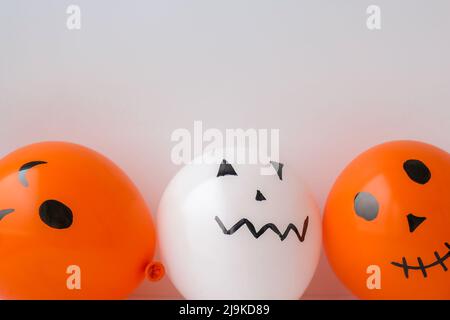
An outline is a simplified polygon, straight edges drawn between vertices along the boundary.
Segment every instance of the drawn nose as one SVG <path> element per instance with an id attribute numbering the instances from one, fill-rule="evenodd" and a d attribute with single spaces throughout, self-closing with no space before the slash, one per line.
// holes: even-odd
<path id="1" fill-rule="evenodd" d="M 266 199 L 263 194 L 262 194 L 260 190 L 257 190 L 255 200 L 258 201 L 262 201 L 266 200 Z"/>
<path id="2" fill-rule="evenodd" d="M 419 217 L 414 215 L 410 213 L 410 214 L 407 215 L 408 224 L 409 226 L 409 230 L 411 233 L 415 231 L 418 226 L 423 223 L 426 219 L 426 217 Z"/>

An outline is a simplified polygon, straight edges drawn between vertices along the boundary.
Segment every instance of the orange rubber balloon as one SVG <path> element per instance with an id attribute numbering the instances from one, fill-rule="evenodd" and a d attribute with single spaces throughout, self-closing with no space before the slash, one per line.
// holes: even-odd
<path id="1" fill-rule="evenodd" d="M 121 299 L 127 297 L 142 280 L 154 254 L 155 240 L 154 229 L 150 213 L 145 202 L 136 188 L 126 175 L 108 159 L 90 149 L 74 144 L 58 142 L 46 142 L 28 146 L 11 153 L 0 161 L 0 297 L 8 299 Z"/>
<path id="2" fill-rule="evenodd" d="M 450 299 L 450 218 L 450 155 L 445 151 L 428 144 L 411 141 L 396 141 L 379 145 L 365 152 L 351 162 L 338 178 L 329 195 L 324 213 L 324 244 L 330 264 L 343 283 L 358 297 L 366 299 Z"/>

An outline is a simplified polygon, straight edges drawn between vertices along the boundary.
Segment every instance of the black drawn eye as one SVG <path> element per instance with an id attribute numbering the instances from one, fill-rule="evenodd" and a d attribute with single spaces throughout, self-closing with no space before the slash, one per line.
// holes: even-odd
<path id="1" fill-rule="evenodd" d="M 39 214 L 42 221 L 47 225 L 52 228 L 59 229 L 64 229 L 68 228 L 72 225 L 73 219 L 73 215 L 71 209 L 64 204 L 56 200 L 47 200 L 41 204 L 39 210 Z"/>
<path id="2" fill-rule="evenodd" d="M 357 215 L 362 218 L 368 221 L 372 221 L 377 217 L 379 210 L 379 204 L 377 200 L 371 193 L 365 192 L 360 192 L 355 196 L 354 203 L 354 209 Z"/>
<path id="3" fill-rule="evenodd" d="M 230 164 L 224 159 L 220 165 L 219 170 L 217 174 L 217 177 L 219 177 L 228 175 L 232 175 L 237 176 L 237 174 L 231 164 Z"/>
<path id="4" fill-rule="evenodd" d="M 33 161 L 26 163 L 19 168 L 19 180 L 24 187 L 28 187 L 29 185 L 28 180 L 27 182 L 26 175 L 27 171 L 34 167 L 38 165 L 46 164 L 48 162 L 42 161 Z"/>
<path id="5" fill-rule="evenodd" d="M 272 161 L 270 161 L 270 162 L 275 170 L 280 180 L 283 180 L 283 170 L 284 164 L 278 162 Z"/>
<path id="6" fill-rule="evenodd" d="M 421 161 L 419 160 L 411 159 L 404 162 L 403 167 L 409 178 L 415 182 L 419 184 L 425 184 L 429 181 L 431 177 L 431 173 L 427 166 Z"/>
<path id="7" fill-rule="evenodd" d="M 0 210 L 0 220 L 1 220 L 7 215 L 14 212 L 16 210 L 12 209 L 4 209 Z"/>

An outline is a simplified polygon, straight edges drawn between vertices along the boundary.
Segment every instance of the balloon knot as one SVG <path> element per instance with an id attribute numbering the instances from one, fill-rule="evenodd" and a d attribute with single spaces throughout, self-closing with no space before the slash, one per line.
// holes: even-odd
<path id="1" fill-rule="evenodd" d="M 159 262 L 152 262 L 146 266 L 145 273 L 147 280 L 154 282 L 161 280 L 164 277 L 165 273 L 165 269 L 163 264 Z"/>

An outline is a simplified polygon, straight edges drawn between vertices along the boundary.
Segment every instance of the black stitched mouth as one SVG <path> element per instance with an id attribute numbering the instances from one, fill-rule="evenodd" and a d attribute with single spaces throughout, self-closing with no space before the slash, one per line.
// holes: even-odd
<path id="1" fill-rule="evenodd" d="M 251 233 L 257 240 L 262 234 L 264 234 L 266 230 L 270 229 L 279 236 L 280 240 L 282 241 L 286 239 L 291 231 L 295 233 L 299 241 L 302 242 L 305 240 L 307 230 L 309 221 L 309 216 L 307 216 L 303 224 L 302 233 L 300 234 L 297 228 L 294 224 L 290 223 L 284 232 L 282 234 L 280 231 L 273 223 L 267 223 L 257 231 L 255 227 L 249 220 L 244 218 L 240 220 L 229 229 L 226 228 L 218 216 L 216 216 L 215 219 L 219 226 L 222 230 L 224 234 L 228 235 L 232 235 L 237 231 L 245 224 Z"/>
<path id="2" fill-rule="evenodd" d="M 396 262 L 391 262 L 392 265 L 402 268 L 404 272 L 405 277 L 409 279 L 409 270 L 421 270 L 422 273 L 425 278 L 427 278 L 427 269 L 435 266 L 440 265 L 446 273 L 448 269 L 446 265 L 445 264 L 445 260 L 449 258 L 450 256 L 450 244 L 446 242 L 445 241 L 445 245 L 449 250 L 442 258 L 436 250 L 434 253 L 436 259 L 435 261 L 427 265 L 425 265 L 420 257 L 417 258 L 418 264 L 418 266 L 414 266 L 408 265 L 408 264 L 405 257 L 402 258 L 402 263 Z"/>

